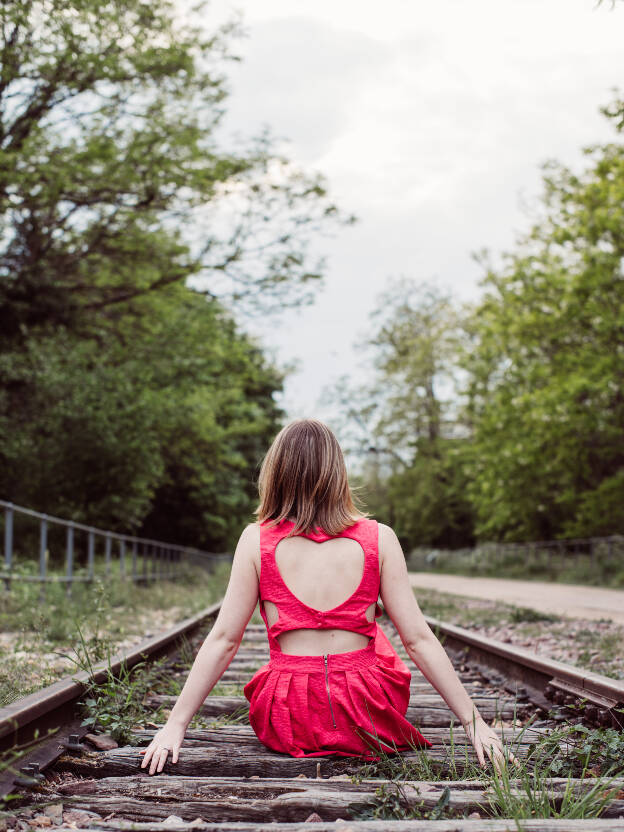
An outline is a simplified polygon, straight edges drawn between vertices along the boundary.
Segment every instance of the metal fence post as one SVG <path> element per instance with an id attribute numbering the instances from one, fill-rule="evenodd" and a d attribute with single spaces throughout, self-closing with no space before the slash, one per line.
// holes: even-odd
<path id="1" fill-rule="evenodd" d="M 67 579 L 66 588 L 66 592 L 67 596 L 71 596 L 72 590 L 73 566 L 74 548 L 74 529 L 73 525 L 67 525 L 66 542 L 66 575 Z"/>
<path id="2" fill-rule="evenodd" d="M 47 519 L 43 517 L 40 521 L 40 536 L 39 559 L 39 575 L 41 583 L 40 590 L 40 598 L 43 602 L 46 592 L 46 579 L 47 565 L 46 561 L 47 549 Z"/>
<path id="3" fill-rule="evenodd" d="M 53 582 L 64 583 L 66 597 L 72 597 L 75 582 L 83 580 L 94 582 L 97 539 L 104 538 L 104 554 L 106 577 L 110 578 L 117 574 L 124 579 L 129 576 L 129 563 L 127 559 L 131 545 L 132 557 L 132 581 L 144 581 L 149 584 L 153 580 L 162 579 L 167 580 L 176 578 L 183 574 L 185 564 L 201 564 L 211 573 L 214 567 L 213 555 L 167 542 L 128 536 L 90 526 L 76 521 L 59 518 L 0 499 L 0 510 L 4 511 L 4 569 L 1 575 L 3 582 L 0 592 L 10 593 L 16 580 L 39 582 L 41 601 L 45 601 L 48 593 L 47 584 Z M 27 556 L 29 562 L 36 570 L 28 569 L 25 575 L 13 574 L 16 558 L 14 542 L 16 533 L 15 518 L 17 514 L 32 518 L 39 523 L 39 562 L 37 575 L 36 554 L 30 552 Z M 55 550 L 57 530 L 65 534 L 65 562 L 63 567 L 50 557 L 50 544 Z M 80 574 L 76 574 L 76 534 L 81 536 L 78 540 L 80 554 L 82 550 L 82 533 L 87 535 L 87 554 L 86 575 L 79 569 Z M 119 544 L 119 567 L 116 566 L 117 548 L 113 556 L 113 537 Z M 143 558 L 142 568 L 138 558 Z"/>
<path id="4" fill-rule="evenodd" d="M 6 507 L 5 512 L 4 548 L 4 565 L 8 576 L 4 579 L 6 592 L 10 592 L 10 584 L 11 580 L 10 575 L 12 568 L 13 540 L 13 511 L 12 507 Z"/>
<path id="5" fill-rule="evenodd" d="M 110 534 L 107 533 L 105 539 L 105 573 L 107 578 L 109 577 L 110 573 L 111 554 L 112 542 Z"/>
<path id="6" fill-rule="evenodd" d="M 89 582 L 92 582 L 94 578 L 94 568 L 95 546 L 95 539 L 93 530 L 88 531 L 88 578 Z"/>

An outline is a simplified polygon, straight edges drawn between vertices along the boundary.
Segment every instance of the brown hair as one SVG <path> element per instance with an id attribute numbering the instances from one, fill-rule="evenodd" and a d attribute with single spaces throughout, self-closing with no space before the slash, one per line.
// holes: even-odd
<path id="1" fill-rule="evenodd" d="M 267 521 L 278 524 L 292 516 L 295 525 L 288 535 L 305 534 L 319 528 L 329 535 L 337 535 L 367 515 L 356 508 L 348 481 L 343 454 L 335 435 L 325 424 L 315 419 L 297 419 L 287 425 L 277 434 L 262 463 L 258 483 L 260 503 L 255 512 L 260 523 Z"/>

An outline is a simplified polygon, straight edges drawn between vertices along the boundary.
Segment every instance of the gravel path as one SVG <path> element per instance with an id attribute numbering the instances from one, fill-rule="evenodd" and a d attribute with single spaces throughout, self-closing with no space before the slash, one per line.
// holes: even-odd
<path id="1" fill-rule="evenodd" d="M 619 590 L 568 584 L 534 581 L 527 581 L 416 572 L 410 574 L 410 580 L 413 587 L 419 589 L 431 589 L 463 596 L 501 602 L 531 608 L 548 614 L 595 620 L 608 619 L 620 624 L 624 624 L 624 590 Z"/>

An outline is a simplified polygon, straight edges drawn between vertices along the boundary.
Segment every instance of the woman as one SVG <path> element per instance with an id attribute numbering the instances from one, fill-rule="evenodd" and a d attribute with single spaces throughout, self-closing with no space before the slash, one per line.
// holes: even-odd
<path id="1" fill-rule="evenodd" d="M 405 717 L 410 693 L 410 672 L 375 621 L 380 612 L 378 597 L 397 629 L 408 655 L 459 718 L 484 767 L 486 753 L 498 769 L 505 758 L 499 737 L 482 719 L 456 674 L 445 651 L 425 621 L 410 586 L 404 555 L 394 531 L 357 510 L 350 491 L 342 452 L 331 429 L 315 419 L 299 419 L 282 428 L 270 448 L 260 470 L 258 520 L 245 528 L 236 547 L 228 586 L 215 624 L 201 647 L 186 682 L 167 721 L 144 752 L 142 766 L 151 774 L 162 771 L 169 752 L 175 764 L 188 724 L 233 659 L 258 601 L 269 639 L 270 661 L 256 672 L 243 691 L 250 702 L 249 720 L 260 740 L 269 748 L 296 756 L 342 755 L 375 758 L 375 754 L 431 744 Z"/>

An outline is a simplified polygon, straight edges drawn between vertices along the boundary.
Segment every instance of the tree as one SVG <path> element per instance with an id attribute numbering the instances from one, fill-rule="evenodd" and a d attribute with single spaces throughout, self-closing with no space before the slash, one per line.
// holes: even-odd
<path id="1" fill-rule="evenodd" d="M 210 548 L 230 546 L 253 508 L 253 479 L 261 452 L 275 433 L 282 414 L 273 399 L 284 375 L 267 361 L 257 343 L 238 329 L 230 309 L 249 312 L 305 303 L 323 275 L 323 260 L 310 254 L 309 238 L 348 221 L 329 199 L 321 176 L 303 171 L 274 152 L 267 133 L 235 147 L 224 147 L 216 140 L 227 94 L 224 72 L 238 28 L 233 23 L 207 35 L 201 27 L 204 4 L 197 4 L 190 17 L 199 23 L 184 22 L 171 0 L 8 0 L 0 10 L 0 494 L 46 511 L 117 529 L 135 529 Z"/>
<path id="2" fill-rule="evenodd" d="M 230 315 L 216 302 L 177 284 L 136 301 L 145 309 L 121 320 L 117 336 L 99 342 L 66 331 L 27 342 L 25 350 L 0 356 L 0 368 L 7 382 L 0 396 L 0 492 L 23 504 L 45 507 L 45 511 L 118 530 L 136 530 L 168 540 L 223 550 L 233 543 L 242 525 L 249 520 L 254 503 L 254 475 L 264 449 L 277 430 L 282 414 L 272 398 L 283 382 L 280 373 L 267 362 L 257 345 L 237 329 Z"/>
<path id="3" fill-rule="evenodd" d="M 518 539 L 600 535 L 624 532 L 622 509 L 624 498 L 624 318 L 624 144 L 615 142 L 585 149 L 590 165 L 579 174 L 556 162 L 546 163 L 541 215 L 513 252 L 503 256 L 503 266 L 494 269 L 483 252 L 479 257 L 487 270 L 483 283 L 487 290 L 469 326 L 471 341 L 464 363 L 470 377 L 466 417 L 475 431 L 471 449 L 469 494 L 477 515 L 477 530 L 480 537 Z M 619 135 L 624 128 L 624 101 L 618 100 L 601 111 L 612 121 Z"/>
<path id="4" fill-rule="evenodd" d="M 354 392 L 342 383 L 346 415 L 360 427 L 361 449 L 375 456 L 375 462 L 369 460 L 358 477 L 371 510 L 391 523 L 408 546 L 423 544 L 453 546 L 469 544 L 472 540 L 472 521 L 470 507 L 465 496 L 465 476 L 461 457 L 467 439 L 458 418 L 455 394 L 458 352 L 461 336 L 462 311 L 449 292 L 433 283 L 403 279 L 393 282 L 377 303 L 378 311 L 372 317 L 376 332 L 367 342 L 373 352 L 374 382 Z"/>
<path id="5" fill-rule="evenodd" d="M 206 36 L 199 27 L 177 21 L 170 0 L 129 0 L 123 3 L 100 0 L 9 0 L 0 8 L 0 216 L 2 243 L 0 254 L 0 330 L 3 343 L 36 326 L 60 326 L 83 332 L 126 312 L 119 308 L 141 295 L 194 276 L 196 288 L 221 297 L 253 297 L 253 305 L 268 306 L 276 295 L 282 304 L 298 304 L 321 275 L 322 264 L 307 255 L 307 232 L 340 218 L 319 176 L 307 175 L 273 153 L 265 135 L 238 153 L 218 148 L 214 132 L 224 111 L 225 81 L 219 68 L 228 57 L 232 25 Z M 203 5 L 192 12 L 200 22 Z"/>

